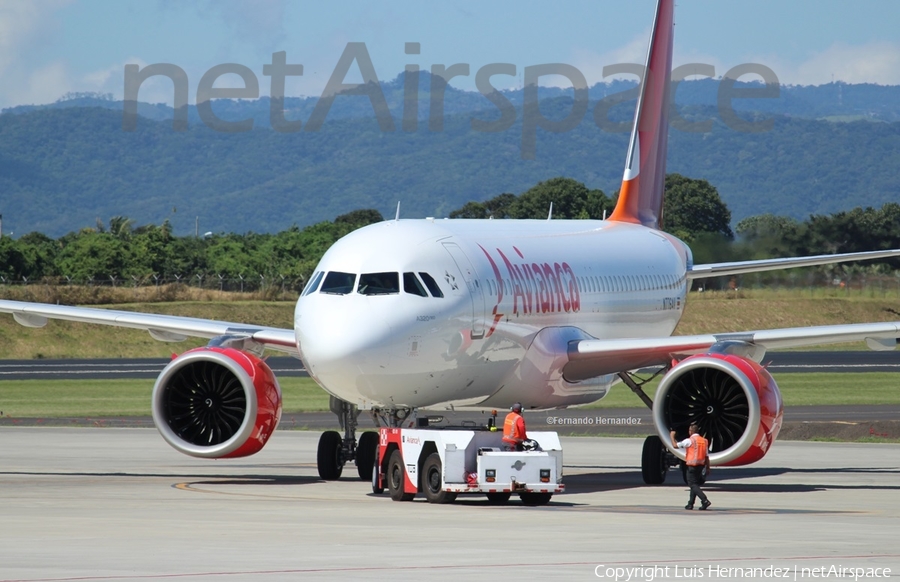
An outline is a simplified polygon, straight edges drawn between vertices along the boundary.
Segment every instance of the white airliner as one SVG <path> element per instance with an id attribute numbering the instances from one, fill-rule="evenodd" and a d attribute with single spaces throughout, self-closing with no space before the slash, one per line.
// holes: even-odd
<path id="1" fill-rule="evenodd" d="M 762 459 L 777 437 L 784 409 L 776 383 L 760 363 L 767 349 L 863 340 L 873 349 L 893 349 L 900 334 L 900 322 L 860 324 L 671 337 L 683 311 L 691 279 L 900 255 L 900 249 L 864 253 L 695 265 L 688 245 L 659 229 L 664 185 L 673 33 L 673 0 L 659 0 L 618 205 L 608 220 L 392 220 L 368 226 L 343 237 L 324 255 L 297 303 L 293 330 L 170 316 L 0 300 L 0 312 L 9 312 L 23 325 L 40 328 L 52 318 L 143 329 L 160 341 L 182 341 L 189 336 L 210 338 L 209 346 L 184 353 L 169 363 L 155 384 L 152 399 L 153 418 L 164 439 L 182 453 L 211 458 L 250 455 L 260 450 L 274 431 L 281 414 L 281 394 L 276 379 L 261 357 L 265 347 L 299 356 L 313 378 L 328 394 L 344 434 L 329 430 L 320 439 L 317 458 L 321 478 L 338 479 L 346 462 L 355 461 L 361 479 L 372 475 L 377 434 L 364 432 L 356 442 L 357 416 L 367 410 L 379 425 L 399 426 L 419 409 L 504 408 L 519 400 L 529 409 L 561 408 L 595 402 L 621 379 L 651 407 L 658 434 L 646 438 L 641 469 L 647 483 L 660 483 L 683 453 L 671 449 L 670 427 L 683 434 L 693 421 L 711 442 L 712 465 L 742 465 Z M 629 370 L 658 365 L 666 370 L 652 404 Z"/>

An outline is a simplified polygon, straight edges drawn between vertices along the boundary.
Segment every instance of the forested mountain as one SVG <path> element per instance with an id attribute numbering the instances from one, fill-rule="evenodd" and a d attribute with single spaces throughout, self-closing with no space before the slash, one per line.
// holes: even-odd
<path id="1" fill-rule="evenodd" d="M 384 85 L 397 130 L 386 133 L 379 128 L 367 97 L 338 97 L 324 127 L 317 132 L 277 133 L 261 125 L 244 133 L 220 133 L 194 122 L 187 131 L 175 131 L 166 107 L 146 106 L 140 110 L 161 120 L 141 118 L 134 132 L 122 130 L 122 113 L 111 100 L 102 107 L 83 107 L 97 102 L 82 96 L 75 107 L 22 108 L 0 116 L 0 206 L 5 234 L 40 231 L 54 237 L 113 216 L 127 216 L 139 224 L 171 222 L 176 234 L 194 233 L 198 216 L 200 232 L 272 232 L 316 223 L 359 208 L 374 208 L 391 217 L 399 200 L 403 217 L 443 216 L 470 201 L 488 200 L 504 192 L 520 193 L 540 181 L 564 175 L 612 195 L 620 184 L 628 134 L 602 131 L 594 122 L 595 99 L 578 128 L 560 134 L 537 129 L 534 159 L 523 159 L 522 107 L 516 104 L 516 123 L 496 134 L 472 130 L 471 119 L 497 121 L 501 113 L 481 95 L 447 88 L 443 131 L 431 132 L 423 120 L 415 132 L 401 132 L 402 81 L 398 79 Z M 759 133 L 741 133 L 724 125 L 713 106 L 715 81 L 684 82 L 678 91 L 681 114 L 693 120 L 715 120 L 708 133 L 670 132 L 668 171 L 712 182 L 732 212 L 733 224 L 749 216 L 769 213 L 797 218 L 900 200 L 900 122 L 855 121 L 847 123 L 803 118 L 790 110 L 774 117 L 773 129 Z M 816 89 L 782 88 L 786 105 L 813 116 L 852 115 L 827 104 L 838 96 L 825 94 L 840 87 L 842 103 L 853 102 L 854 114 L 871 119 L 895 119 L 900 99 L 880 100 L 898 87 L 835 85 Z M 267 100 L 246 103 L 220 101 L 214 106 L 221 116 L 238 120 L 255 107 L 254 119 L 268 120 Z M 551 119 L 563 119 L 571 109 L 572 99 L 548 89 L 540 111 Z M 634 104 L 625 101 L 609 113 L 611 120 L 628 122 Z M 287 117 L 307 120 L 314 102 L 302 101 Z M 629 86 L 622 82 L 603 91 L 619 92 Z M 509 92 L 510 102 L 522 102 Z"/>
<path id="2" fill-rule="evenodd" d="M 780 86 L 778 97 L 734 99 L 733 106 L 737 111 L 755 111 L 807 119 L 900 121 L 900 86 L 836 83 L 816 86 Z M 265 97 L 255 100 L 216 100 L 212 108 L 221 119 L 232 120 L 253 119 L 255 128 L 270 128 L 270 99 Z M 84 93 L 70 93 L 54 103 L 41 105 L 27 105 L 4 109 L 1 113 L 20 114 L 46 109 L 61 109 L 77 107 L 99 107 L 121 111 L 124 105 L 108 94 Z M 721 81 L 717 79 L 685 80 L 678 85 L 673 99 L 681 106 L 717 106 Z M 443 111 L 445 115 L 470 113 L 491 109 L 495 106 L 479 92 L 459 90 L 449 85 L 444 88 Z M 335 101 L 328 114 L 328 120 L 374 117 L 372 106 L 367 99 L 341 99 Z M 285 97 L 283 106 L 287 120 L 308 120 L 318 102 L 318 97 Z M 391 113 L 396 117 L 402 116 L 404 95 L 404 72 L 395 78 L 380 85 Z M 589 88 L 589 99 L 598 100 L 636 91 L 637 81 L 615 80 L 607 83 L 598 83 Z M 430 114 L 430 100 L 433 81 L 429 72 L 421 71 L 418 85 L 418 117 L 425 120 Z M 139 103 L 138 114 L 146 118 L 157 120 L 172 120 L 173 108 L 163 104 Z M 572 95 L 573 91 L 541 86 L 537 95 L 541 100 Z M 520 107 L 524 100 L 524 89 L 498 91 L 515 106 Z M 189 105 L 188 117 L 191 124 L 201 122 L 195 105 Z M 761 88 L 761 84 L 740 82 L 735 85 L 736 89 Z M 622 110 L 629 118 L 633 114 L 634 104 L 632 99 Z"/>

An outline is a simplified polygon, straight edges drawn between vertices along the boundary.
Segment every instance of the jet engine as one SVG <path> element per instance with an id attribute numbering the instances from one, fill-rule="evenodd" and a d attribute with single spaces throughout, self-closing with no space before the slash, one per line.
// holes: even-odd
<path id="1" fill-rule="evenodd" d="M 689 425 L 694 421 L 698 424 L 700 434 L 709 440 L 710 464 L 735 466 L 750 464 L 762 458 L 776 439 L 782 423 L 783 402 L 776 383 L 767 370 L 754 361 L 735 355 L 711 353 L 689 357 L 678 364 L 663 378 L 657 391 L 653 408 L 654 424 L 663 443 L 670 443 L 669 430 L 675 430 L 679 439 L 687 438 Z M 671 451 L 683 461 L 685 455 L 682 450 Z"/>
<path id="2" fill-rule="evenodd" d="M 152 396 L 152 413 L 155 425 L 165 440 L 178 451 L 192 456 L 208 458 L 223 458 L 249 456 L 261 450 L 277 426 L 282 412 L 281 390 L 273 373 L 264 361 L 253 354 L 232 348 L 205 347 L 188 351 L 172 360 L 164 369 L 155 384 Z"/>

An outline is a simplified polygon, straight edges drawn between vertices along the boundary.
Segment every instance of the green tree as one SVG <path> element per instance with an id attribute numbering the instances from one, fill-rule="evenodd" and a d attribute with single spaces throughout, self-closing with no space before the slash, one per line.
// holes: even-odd
<path id="1" fill-rule="evenodd" d="M 484 205 L 489 217 L 492 217 L 496 219 L 506 218 L 510 218 L 510 209 L 516 199 L 516 195 L 509 193 L 503 193 L 485 202 Z"/>
<path id="2" fill-rule="evenodd" d="M 679 174 L 667 174 L 665 182 L 665 194 L 662 223 L 664 230 L 689 243 L 702 233 L 712 233 L 720 235 L 730 241 L 734 236 L 730 227 L 731 213 L 720 197 L 717 190 L 708 181 L 688 178 Z"/>
<path id="3" fill-rule="evenodd" d="M 539 183 L 522 194 L 510 205 L 510 216 L 514 218 L 546 218 L 550 211 L 551 202 L 553 207 L 552 217 L 562 219 L 592 218 L 601 220 L 604 210 L 611 211 L 612 207 L 611 202 L 600 190 L 590 190 L 582 183 L 569 178 L 558 177 Z"/>
<path id="4" fill-rule="evenodd" d="M 113 216 L 109 222 L 109 233 L 119 239 L 126 240 L 131 236 L 134 221 L 126 217 L 120 216 Z"/>
<path id="5" fill-rule="evenodd" d="M 6 237 L 0 237 L 0 275 L 9 280 L 16 280 L 21 279 L 23 275 L 27 276 L 26 260 L 19 248 L 15 240 L 8 236 Z"/>
<path id="6" fill-rule="evenodd" d="M 463 219 L 483 219 L 490 218 L 490 214 L 485 204 L 480 202 L 470 201 L 465 204 L 464 206 L 449 213 L 449 217 L 454 219 L 458 218 Z"/>
<path id="7" fill-rule="evenodd" d="M 16 241 L 19 249 L 24 259 L 25 267 L 24 275 L 30 280 L 35 280 L 45 277 L 55 276 L 59 274 L 55 268 L 56 257 L 60 248 L 60 244 L 44 234 L 39 232 L 32 232 L 22 236 Z"/>
<path id="8" fill-rule="evenodd" d="M 133 276 L 142 279 L 150 277 L 154 275 L 163 276 L 170 260 L 169 252 L 171 240 L 171 228 L 167 221 L 160 226 L 148 225 L 139 227 L 130 232 L 127 239 L 131 258 L 129 266 L 126 273 L 129 277 Z M 115 233 L 111 226 L 111 234 Z"/>
<path id="9" fill-rule="evenodd" d="M 164 278 L 171 279 L 176 275 L 189 279 L 198 273 L 209 274 L 210 270 L 207 265 L 206 249 L 217 236 L 206 239 L 189 236 L 187 237 L 174 237 L 166 245 L 166 258 L 163 269 L 159 274 Z"/>
<path id="10" fill-rule="evenodd" d="M 467 218 L 482 219 L 493 218 L 497 219 L 510 217 L 510 208 L 516 200 L 516 195 L 509 193 L 504 193 L 484 202 L 477 202 L 471 201 L 467 203 L 462 207 L 449 213 L 449 218 Z"/>
<path id="11" fill-rule="evenodd" d="M 382 222 L 384 219 L 382 215 L 378 210 L 372 209 L 359 209 L 339 216 L 334 219 L 335 224 L 348 225 L 355 229 L 371 224 Z"/>
<path id="12" fill-rule="evenodd" d="M 807 226 L 794 219 L 767 213 L 746 218 L 738 223 L 735 228 L 736 233 L 742 245 L 747 248 L 750 256 L 756 258 L 786 257 L 796 254 L 796 243 L 806 238 Z"/>
<path id="13" fill-rule="evenodd" d="M 600 190 L 589 190 L 584 184 L 572 179 L 559 177 L 539 183 L 518 196 L 508 193 L 501 194 L 494 198 L 481 203 L 472 201 L 449 214 L 449 218 L 520 218 L 542 219 L 547 217 L 552 207 L 552 219 L 600 219 L 612 210 L 612 201 Z"/>
<path id="14" fill-rule="evenodd" d="M 248 266 L 250 262 L 250 258 L 242 241 L 238 235 L 231 234 L 211 240 L 206 253 L 207 263 L 210 273 L 221 275 L 231 278 L 240 274 L 248 275 Z"/>
<path id="15" fill-rule="evenodd" d="M 120 280 L 124 278 L 128 263 L 129 255 L 128 250 L 124 242 L 109 233 L 87 232 L 82 232 L 60 251 L 57 263 L 60 274 L 80 281 L 97 280 L 105 280 L 113 277 Z"/>

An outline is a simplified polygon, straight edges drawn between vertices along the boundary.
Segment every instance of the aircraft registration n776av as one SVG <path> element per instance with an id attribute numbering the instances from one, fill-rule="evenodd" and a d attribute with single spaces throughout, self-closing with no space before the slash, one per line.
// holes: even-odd
<path id="1" fill-rule="evenodd" d="M 692 279 L 846 261 L 900 256 L 900 249 L 848 254 L 695 265 L 688 245 L 660 229 L 664 185 L 674 22 L 674 0 L 658 1 L 617 207 L 607 220 L 392 220 L 364 227 L 341 239 L 325 254 L 296 304 L 293 330 L 190 318 L 0 300 L 0 311 L 11 313 L 23 326 L 40 327 L 52 318 L 143 329 L 160 341 L 180 341 L 190 336 L 210 339 L 208 346 L 180 354 L 161 373 L 152 392 L 153 419 L 165 440 L 182 453 L 211 458 L 251 455 L 263 448 L 281 415 L 281 391 L 262 355 L 266 347 L 299 356 L 314 380 L 328 393 L 343 432 L 327 431 L 320 439 L 317 456 L 320 477 L 338 479 L 346 462 L 355 461 L 361 479 L 372 476 L 377 434 L 356 434 L 358 414 L 365 409 L 379 425 L 400 426 L 420 409 L 501 408 L 518 401 L 531 410 L 583 405 L 602 398 L 614 382 L 623 381 L 652 407 L 657 433 L 646 438 L 641 469 L 647 483 L 661 483 L 673 456 L 684 457 L 670 445 L 669 429 L 684 435 L 692 421 L 710 441 L 712 465 L 746 465 L 763 457 L 778 436 L 784 407 L 776 383 L 760 363 L 767 349 L 863 340 L 873 349 L 893 349 L 900 334 L 900 321 L 671 337 L 681 316 Z M 652 404 L 629 371 L 648 366 L 662 366 L 666 371 Z"/>

